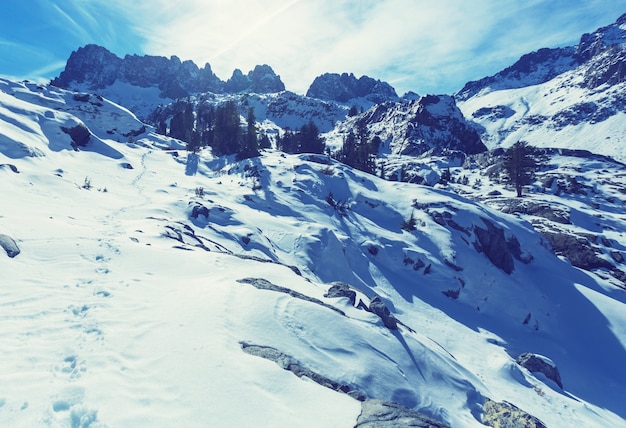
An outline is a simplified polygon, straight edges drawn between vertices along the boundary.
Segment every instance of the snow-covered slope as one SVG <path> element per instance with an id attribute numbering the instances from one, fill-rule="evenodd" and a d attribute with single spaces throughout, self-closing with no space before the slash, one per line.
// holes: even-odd
<path id="1" fill-rule="evenodd" d="M 626 37 L 626 15 L 622 15 L 616 22 L 593 33 L 583 35 L 578 46 L 559 49 L 543 49 L 523 57 L 514 65 L 493 76 L 474 82 L 470 82 L 455 96 L 464 115 L 475 122 L 483 140 L 489 148 L 507 147 L 522 139 L 537 147 L 556 147 L 587 150 L 622 159 L 626 159 L 626 147 L 624 136 L 626 132 L 625 99 L 626 82 L 624 73 Z"/>
<path id="2" fill-rule="evenodd" d="M 2 81 L 0 96 L 0 243 L 15 241 L 21 253 L 0 252 L 2 323 L 0 426 L 34 426 L 355 426 L 363 407 L 354 397 L 394 401 L 453 427 L 480 427 L 487 401 L 509 402 L 551 426 L 626 426 L 622 400 L 626 387 L 622 366 L 626 353 L 624 295 L 607 279 L 579 269 L 554 255 L 529 222 L 441 189 L 385 181 L 317 156 L 264 152 L 261 157 L 240 162 L 211 156 L 208 150 L 193 155 L 180 150 L 181 143 L 152 134 L 149 127 L 131 138 L 120 137 L 141 125 L 129 112 L 107 101 L 54 88 Z M 525 351 L 551 358 L 559 368 L 563 387 L 520 366 L 514 359 Z M 93 134 L 86 145 L 73 148 L 68 134 L 56 130 L 81 121 Z M 350 284 L 356 300 L 326 296 L 333 280 Z M 300 379 L 282 368 L 306 374 Z M 624 230 L 615 222 L 616 235 Z"/>

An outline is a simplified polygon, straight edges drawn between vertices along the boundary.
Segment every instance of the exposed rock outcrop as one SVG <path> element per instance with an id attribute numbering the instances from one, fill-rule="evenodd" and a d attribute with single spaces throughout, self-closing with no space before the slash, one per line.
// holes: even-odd
<path id="1" fill-rule="evenodd" d="M 246 278 L 236 281 L 240 283 L 251 285 L 258 289 L 274 291 L 287 294 L 295 298 L 317 304 L 332 310 L 340 314 L 345 316 L 345 313 L 336 307 L 327 304 L 318 299 L 305 295 L 294 290 L 271 283 L 271 282 L 261 278 Z"/>
<path id="2" fill-rule="evenodd" d="M 269 65 L 258 65 L 245 76 L 240 69 L 235 69 L 232 76 L 224 85 L 224 92 L 231 93 L 250 92 L 259 94 L 280 92 L 285 90 L 284 84 Z"/>
<path id="3" fill-rule="evenodd" d="M 338 392 L 344 393 L 361 402 L 362 409 L 354 428 L 392 428 L 409 427 L 432 428 L 447 428 L 448 426 L 423 414 L 394 402 L 368 398 L 364 393 L 347 384 L 335 381 L 310 369 L 291 356 L 273 347 L 257 345 L 245 342 L 240 342 L 242 349 L 247 354 L 267 359 L 274 362 L 284 369 L 290 371 L 300 378 L 305 377 L 312 380 L 320 385 Z"/>
<path id="4" fill-rule="evenodd" d="M 579 65 L 576 53 L 576 48 L 572 47 L 550 49 L 545 48 L 524 55 L 512 65 L 494 75 L 475 81 L 468 82 L 455 96 L 459 101 L 466 100 L 477 94 L 486 88 L 494 90 L 520 88 L 529 85 L 534 85 L 546 82 L 558 75 Z"/>
<path id="5" fill-rule="evenodd" d="M 486 398 L 483 408 L 482 423 L 493 428 L 546 428 L 545 424 L 535 417 L 529 414 L 510 403 L 504 402 L 499 403 Z"/>
<path id="6" fill-rule="evenodd" d="M 541 373 L 549 379 L 554 381 L 562 390 L 563 386 L 558 368 L 551 360 L 546 357 L 531 353 L 523 353 L 516 360 L 517 364 L 525 368 L 532 373 Z"/>
<path id="7" fill-rule="evenodd" d="M 507 239 L 502 228 L 498 228 L 490 221 L 483 218 L 482 221 L 486 226 L 486 230 L 475 225 L 474 230 L 477 241 L 474 245 L 477 250 L 481 252 L 496 266 L 508 274 L 512 273 L 514 269 L 514 257 L 519 260 L 521 256 L 521 250 L 519 242 L 514 235 Z"/>
<path id="8" fill-rule="evenodd" d="M 327 388 L 347 394 L 360 401 L 364 401 L 366 397 L 364 393 L 355 389 L 349 385 L 334 381 L 324 376 L 309 369 L 292 357 L 273 347 L 256 345 L 244 342 L 240 342 L 242 350 L 248 354 L 266 359 L 274 362 L 284 369 L 290 371 L 298 377 L 306 377 Z"/>
<path id="9" fill-rule="evenodd" d="M 101 46 L 89 44 L 72 53 L 63 72 L 56 78 L 51 81 L 53 85 L 67 89 L 74 89 L 78 86 L 85 86 L 92 90 L 99 90 L 112 85 L 117 81 L 142 88 L 155 87 L 159 89 L 161 97 L 175 99 L 199 93 L 210 92 L 216 93 L 248 91 L 258 93 L 270 93 L 284 90 L 284 84 L 268 65 L 259 65 L 245 77 L 240 70 L 235 70 L 231 79 L 225 83 L 216 76 L 208 63 L 201 69 L 190 60 L 182 61 L 177 57 L 127 55 L 122 59 Z"/>
<path id="10" fill-rule="evenodd" d="M 198 219 L 198 217 L 205 217 L 208 221 L 209 217 L 209 209 L 205 206 L 198 202 L 191 202 L 190 204 L 191 210 L 190 214 L 189 214 L 192 219 Z"/>
<path id="11" fill-rule="evenodd" d="M 614 268 L 613 264 L 597 255 L 591 243 L 585 238 L 559 232 L 543 232 L 543 236 L 548 240 L 555 254 L 566 257 L 570 262 L 574 266 L 587 270 L 602 268 L 610 269 Z"/>

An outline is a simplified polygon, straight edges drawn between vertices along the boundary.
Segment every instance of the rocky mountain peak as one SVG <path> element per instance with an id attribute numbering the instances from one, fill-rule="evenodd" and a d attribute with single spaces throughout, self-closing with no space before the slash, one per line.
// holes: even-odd
<path id="1" fill-rule="evenodd" d="M 258 66 L 246 76 L 239 70 L 235 70 L 229 82 L 224 82 L 215 75 L 208 63 L 201 69 L 191 60 L 181 61 L 176 55 L 169 58 L 159 56 L 141 55 L 126 55 L 123 59 L 112 53 L 103 47 L 91 44 L 71 53 L 64 71 L 52 81 L 53 85 L 67 89 L 78 89 L 101 90 L 112 85 L 117 81 L 141 88 L 157 87 L 161 97 L 174 99 L 205 92 L 221 93 L 225 92 L 232 93 L 247 91 L 258 93 L 270 93 L 282 91 L 285 87 L 281 80 L 267 64 Z"/>
<path id="2" fill-rule="evenodd" d="M 395 90 L 388 83 L 373 79 L 367 76 L 363 76 L 357 79 L 352 73 L 325 73 L 315 79 L 309 88 L 306 95 L 311 97 L 329 101 L 336 101 L 342 103 L 346 103 L 353 99 L 364 98 L 374 103 L 379 103 L 392 100 L 397 100 L 398 96 Z"/>
<path id="3" fill-rule="evenodd" d="M 65 70 L 56 78 L 52 82 L 53 85 L 64 88 L 70 87 L 72 83 L 89 83 L 92 88 L 99 88 L 110 85 L 116 80 L 116 72 L 119 68 L 122 60 L 117 56 L 99 45 L 89 44 L 80 48 L 76 51 L 72 52 L 66 64 Z"/>
<path id="4" fill-rule="evenodd" d="M 272 68 L 268 65 L 258 65 L 245 76 L 240 69 L 235 69 L 232 76 L 226 83 L 223 90 L 228 93 L 232 93 L 249 92 L 261 94 L 280 92 L 285 90 L 285 86 L 278 75 L 276 75 Z"/>
<path id="5" fill-rule="evenodd" d="M 419 156 L 431 150 L 439 151 L 446 150 L 461 151 L 468 154 L 480 153 L 487 150 L 478 134 L 467 121 L 457 106 L 453 97 L 448 95 L 425 95 L 414 101 L 398 103 L 394 102 L 381 103 L 344 124 L 348 129 L 356 122 L 364 123 L 370 135 L 379 137 L 384 145 L 383 150 L 388 150 L 393 154 L 412 156 Z"/>
<path id="6" fill-rule="evenodd" d="M 455 96 L 460 101 L 466 100 L 486 89 L 491 90 L 515 89 L 545 83 L 562 74 L 580 67 L 585 66 L 581 73 L 585 75 L 582 87 L 594 88 L 604 83 L 614 84 L 626 80 L 626 71 L 623 71 L 626 64 L 626 13 L 614 23 L 599 29 L 592 33 L 583 34 L 578 45 L 559 48 L 543 48 L 531 53 L 524 55 L 512 65 L 494 75 L 475 81 L 468 82 Z"/>
<path id="7" fill-rule="evenodd" d="M 587 33 L 582 35 L 577 50 L 577 54 L 582 62 L 586 61 L 599 54 L 608 48 L 616 48 L 626 43 L 626 14 L 624 14 L 614 23 L 608 26 L 599 29 L 592 33 Z"/>
<path id="8" fill-rule="evenodd" d="M 57 78 L 52 81 L 53 85 L 68 89 L 76 89 L 81 86 L 87 89 L 96 90 L 104 89 L 118 81 L 142 88 L 157 87 L 160 91 L 160 95 L 165 98 L 177 98 L 197 92 L 208 92 L 221 91 L 223 84 L 207 64 L 204 69 L 200 69 L 191 61 L 182 61 L 174 55 L 170 58 L 159 56 L 151 56 L 127 55 L 122 59 L 105 48 L 95 45 L 88 45 L 72 52 L 64 70 Z"/>

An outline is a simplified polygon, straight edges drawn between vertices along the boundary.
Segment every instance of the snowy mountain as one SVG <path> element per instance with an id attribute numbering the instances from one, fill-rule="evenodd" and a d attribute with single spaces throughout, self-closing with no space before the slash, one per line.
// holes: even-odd
<path id="1" fill-rule="evenodd" d="M 512 66 L 492 76 L 467 84 L 455 96 L 464 115 L 475 122 L 485 144 L 490 148 L 507 147 L 519 140 L 524 140 L 537 147 L 555 147 L 587 150 L 623 159 L 626 155 L 624 140 L 626 121 L 624 115 L 626 80 L 626 15 L 622 15 L 616 22 L 591 34 L 584 34 L 577 46 L 553 49 L 543 49 L 524 56 Z"/>
<path id="2" fill-rule="evenodd" d="M 332 146 L 340 146 L 342 140 L 348 132 L 354 131 L 361 125 L 370 136 L 380 138 L 382 145 L 378 153 L 383 156 L 403 155 L 413 157 L 422 155 L 427 152 L 458 151 L 469 154 L 479 153 L 487 150 L 476 131 L 472 128 L 457 106 L 453 97 L 445 95 L 427 95 L 410 102 L 387 102 L 376 105 L 362 114 L 349 118 L 338 124 L 334 130 L 326 135 L 327 143 Z"/>
<path id="3" fill-rule="evenodd" d="M 284 91 L 285 86 L 269 65 L 259 65 L 245 76 L 238 68 L 225 83 L 215 75 L 208 63 L 201 69 L 190 60 L 182 62 L 175 56 L 170 57 L 127 55 L 122 59 L 101 46 L 87 45 L 73 52 L 67 62 L 65 69 L 57 78 L 53 79 L 52 84 L 58 87 L 83 92 L 95 92 L 131 109 L 138 116 L 144 118 L 160 104 L 166 104 L 176 99 L 207 92 L 216 93 L 228 93 L 251 92 L 262 94 Z"/>
<path id="4" fill-rule="evenodd" d="M 156 134 L 126 109 L 95 95 L 2 79 L 0 83 L 0 197 L 4 202 L 0 218 L 0 263 L 2 267 L 2 391 L 0 395 L 0 425 L 69 427 L 134 426 L 431 426 L 476 427 L 515 423 L 525 426 L 626 426 L 624 359 L 626 355 L 626 297 L 616 271 L 624 268 L 624 166 L 610 159 L 554 152 L 525 203 L 561 205 L 561 211 L 512 204 L 514 191 L 498 181 L 494 154 L 476 154 L 451 170 L 453 178 L 470 177 L 434 187 L 387 181 L 352 169 L 321 155 L 290 155 L 268 149 L 259 157 L 238 162 L 232 157 L 213 157 L 209 148 L 193 154 L 182 150 L 184 143 Z M 555 225 L 587 237 L 594 256 L 612 265 L 577 267 L 572 253 L 562 253 L 546 237 Z M 423 98 L 405 108 L 422 118 L 453 107 L 451 98 Z M 366 112 L 364 117 L 408 115 L 388 108 Z"/>

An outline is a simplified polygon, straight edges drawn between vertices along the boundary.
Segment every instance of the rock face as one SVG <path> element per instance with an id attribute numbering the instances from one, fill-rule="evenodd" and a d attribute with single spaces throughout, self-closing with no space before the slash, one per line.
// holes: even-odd
<path id="1" fill-rule="evenodd" d="M 284 90 L 284 84 L 268 65 L 258 66 L 245 77 L 240 70 L 235 70 L 231 79 L 225 83 L 216 76 L 208 63 L 201 69 L 191 61 L 182 61 L 176 56 L 171 57 L 127 55 L 122 59 L 104 48 L 91 44 L 78 49 L 70 55 L 64 71 L 52 81 L 53 85 L 71 90 L 81 84 L 91 90 L 99 90 L 112 85 L 118 81 L 142 88 L 155 87 L 159 89 L 161 97 L 175 99 L 199 93 L 210 92 L 215 93 L 249 91 L 259 93 L 270 93 Z"/>
<path id="2" fill-rule="evenodd" d="M 238 280 L 239 283 L 251 285 L 258 289 L 279 292 L 287 294 L 295 298 L 310 302 L 327 308 L 336 312 L 345 317 L 345 313 L 339 309 L 325 303 L 315 298 L 303 294 L 291 289 L 274 284 L 262 278 L 245 278 Z"/>
<path id="3" fill-rule="evenodd" d="M 546 426 L 537 418 L 527 413 L 510 403 L 506 402 L 499 403 L 486 398 L 483 409 L 482 423 L 493 428 L 546 428 Z"/>
<path id="4" fill-rule="evenodd" d="M 352 73 L 348 74 L 327 73 L 317 77 L 308 89 L 306 96 L 331 101 L 336 101 L 341 103 L 345 103 L 357 98 L 364 98 L 374 103 L 380 103 L 385 101 L 398 100 L 398 96 L 394 89 L 388 83 L 373 79 L 367 76 L 363 76 L 357 79 Z"/>
<path id="5" fill-rule="evenodd" d="M 357 420 L 356 428 L 393 428 L 410 427 L 433 428 L 446 428 L 448 426 L 411 409 L 405 407 L 393 402 L 371 399 L 373 400 L 367 400 L 362 403 L 362 411 Z"/>
<path id="6" fill-rule="evenodd" d="M 562 390 L 563 386 L 559 371 L 555 364 L 547 358 L 533 353 L 525 353 L 516 358 L 516 363 L 530 371 L 532 373 L 542 373 L 547 378 L 553 380 Z"/>
<path id="7" fill-rule="evenodd" d="M 430 150 L 455 150 L 470 154 L 480 153 L 487 150 L 476 130 L 469 124 L 457 106 L 453 97 L 445 95 L 426 95 L 413 102 L 379 104 L 353 120 L 346 122 L 346 126 L 354 127 L 357 120 L 365 124 L 369 134 L 380 138 L 384 146 L 388 146 L 392 154 L 418 156 Z"/>
<path id="8" fill-rule="evenodd" d="M 0 234 L 0 247 L 4 249 L 8 257 L 13 258 L 20 254 L 20 250 L 15 241 L 9 236 L 4 234 Z"/>
<path id="9" fill-rule="evenodd" d="M 284 84 L 269 65 L 258 65 L 245 76 L 239 69 L 235 69 L 232 76 L 224 86 L 224 91 L 228 93 L 235 93 L 248 92 L 260 94 L 281 92 L 285 90 Z"/>
<path id="10" fill-rule="evenodd" d="M 605 83 L 612 85 L 626 81 L 626 49 L 622 45 L 626 39 L 626 29 L 623 28 L 626 23 L 626 13 L 613 24 L 602 28 L 590 34 L 583 34 L 577 46 L 551 49 L 545 48 L 522 56 L 517 62 L 494 75 L 475 81 L 468 82 L 455 96 L 458 100 L 466 100 L 486 89 L 495 90 L 520 88 L 544 83 L 563 73 L 584 65 L 584 78 L 579 85 L 590 88 L 595 88 Z"/>
<path id="11" fill-rule="evenodd" d="M 614 266 L 609 261 L 599 257 L 590 242 L 586 238 L 574 236 L 566 233 L 554 232 L 543 232 L 543 236 L 548 240 L 555 254 L 565 256 L 570 262 L 574 266 L 587 270 L 601 268 L 612 269 Z"/>

